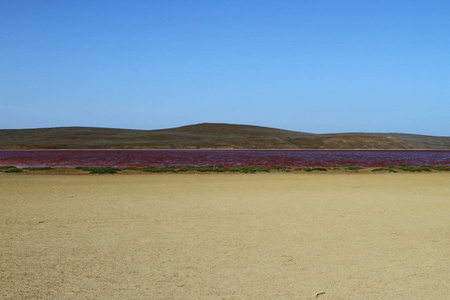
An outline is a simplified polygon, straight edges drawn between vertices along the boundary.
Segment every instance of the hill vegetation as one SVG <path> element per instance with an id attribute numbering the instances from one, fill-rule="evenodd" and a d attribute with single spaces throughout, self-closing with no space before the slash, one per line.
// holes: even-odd
<path id="1" fill-rule="evenodd" d="M 204 123 L 169 129 L 155 130 L 135 130 L 88 127 L 66 127 L 31 129 L 0 130 L 0 149 L 450 149 L 450 137 L 442 137 L 408 134 L 388 133 L 354 133 L 332 134 L 315 134 L 264 127 L 245 125 Z"/>

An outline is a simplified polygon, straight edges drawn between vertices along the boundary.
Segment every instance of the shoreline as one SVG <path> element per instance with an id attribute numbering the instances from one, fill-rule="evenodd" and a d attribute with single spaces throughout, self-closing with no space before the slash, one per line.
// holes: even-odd
<path id="1" fill-rule="evenodd" d="M 223 173 L 228 174 L 245 173 L 249 174 L 262 173 L 284 173 L 299 174 L 303 173 L 342 174 L 363 174 L 386 173 L 443 173 L 450 172 L 450 166 L 417 166 L 399 165 L 379 167 L 363 167 L 351 165 L 341 165 L 337 166 L 317 167 L 300 167 L 278 166 L 265 167 L 257 166 L 235 166 L 231 167 L 215 166 L 207 166 L 197 167 L 193 166 L 163 167 L 152 166 L 144 167 L 109 167 L 107 166 L 93 167 L 31 167 L 21 168 L 13 166 L 0 166 L 0 174 L 35 175 L 79 175 L 102 174 L 127 175 L 148 174 L 200 174 Z"/>
<path id="2" fill-rule="evenodd" d="M 159 151 L 203 151 L 201 150 L 210 151 L 216 150 L 221 151 L 286 151 L 450 151 L 450 149 L 433 149 L 425 148 L 403 149 L 340 149 L 331 148 L 329 149 L 326 148 L 322 149 L 306 149 L 302 148 L 298 149 L 251 149 L 253 148 L 245 149 L 214 148 L 185 149 L 183 148 L 178 149 L 154 148 L 129 148 L 131 149 L 123 148 L 69 148 L 71 149 L 61 148 L 54 149 L 48 148 L 0 148 L 0 151 L 67 151 L 78 151 L 76 150 L 85 151 L 109 151 L 107 150 L 116 151 L 152 150 Z"/>

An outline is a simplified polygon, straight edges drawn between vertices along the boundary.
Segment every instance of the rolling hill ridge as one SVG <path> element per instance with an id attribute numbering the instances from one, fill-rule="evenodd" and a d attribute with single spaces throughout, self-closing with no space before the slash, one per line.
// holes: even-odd
<path id="1" fill-rule="evenodd" d="M 0 130 L 0 149 L 293 149 L 432 149 L 450 149 L 450 137 L 444 137 L 408 134 L 394 133 L 349 133 L 327 134 L 314 134 L 257 126 L 214 123 L 203 123 L 174 128 L 157 130 L 136 130 L 90 127 L 65 127 L 30 129 L 10 129 Z"/>

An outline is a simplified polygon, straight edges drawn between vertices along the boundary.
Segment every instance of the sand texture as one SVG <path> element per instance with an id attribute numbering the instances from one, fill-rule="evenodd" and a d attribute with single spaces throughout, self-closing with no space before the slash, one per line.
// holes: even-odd
<path id="1" fill-rule="evenodd" d="M 161 174 L 131 175 L 36 175 L 0 174 L 0 299 L 316 299 L 316 293 L 323 292 L 317 299 L 448 299 L 450 292 L 450 174 L 435 173 L 427 174 L 278 174 Z"/>

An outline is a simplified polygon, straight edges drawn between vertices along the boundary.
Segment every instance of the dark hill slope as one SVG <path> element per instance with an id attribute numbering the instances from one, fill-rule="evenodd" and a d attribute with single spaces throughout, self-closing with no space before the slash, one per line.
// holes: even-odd
<path id="1" fill-rule="evenodd" d="M 68 127 L 33 129 L 7 130 L 0 130 L 0 149 L 6 149 L 450 149 L 450 137 L 440 137 L 404 134 L 358 133 L 332 134 L 312 134 L 271 128 L 245 125 L 204 123 L 175 128 L 158 130 L 136 130 L 84 127 Z"/>

